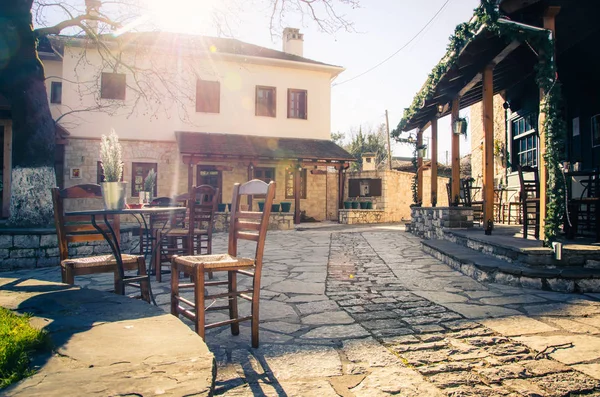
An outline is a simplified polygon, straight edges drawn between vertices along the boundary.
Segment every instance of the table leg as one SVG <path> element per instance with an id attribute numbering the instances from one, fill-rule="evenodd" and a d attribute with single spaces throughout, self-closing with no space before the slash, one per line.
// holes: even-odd
<path id="1" fill-rule="evenodd" d="M 107 242 L 113 253 L 113 255 L 117 264 L 118 279 L 115 284 L 115 293 L 122 295 L 126 294 L 125 293 L 124 276 L 124 270 L 122 258 L 118 241 L 114 230 L 110 224 L 107 215 L 103 215 L 104 223 L 109 231 L 110 235 L 101 227 L 97 224 L 95 215 L 91 215 L 91 220 L 92 224 L 97 231 L 101 233 L 104 238 Z"/>

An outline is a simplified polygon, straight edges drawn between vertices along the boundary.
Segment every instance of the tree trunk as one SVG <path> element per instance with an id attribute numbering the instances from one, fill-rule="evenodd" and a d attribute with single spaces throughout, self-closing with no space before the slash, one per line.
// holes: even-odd
<path id="1" fill-rule="evenodd" d="M 55 137 L 55 124 L 50 112 L 44 80 L 43 66 L 37 55 L 36 40 L 32 25 L 31 6 L 33 0 L 3 0 L 0 4 L 0 41 L 6 46 L 0 56 L 0 93 L 10 102 L 13 127 L 13 164 L 9 223 L 18 226 L 45 226 L 52 222 L 52 205 L 50 189 L 56 185 L 54 169 Z"/>

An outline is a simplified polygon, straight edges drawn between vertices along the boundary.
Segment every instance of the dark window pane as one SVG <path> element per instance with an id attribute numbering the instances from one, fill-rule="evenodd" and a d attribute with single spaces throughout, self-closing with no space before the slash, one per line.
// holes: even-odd
<path id="1" fill-rule="evenodd" d="M 51 103 L 60 104 L 62 101 L 62 82 L 51 82 L 51 86 L 50 101 Z"/>
<path id="2" fill-rule="evenodd" d="M 101 98 L 106 99 L 111 99 L 124 100 L 126 93 L 126 75 L 117 73 L 102 73 L 101 78 Z"/>

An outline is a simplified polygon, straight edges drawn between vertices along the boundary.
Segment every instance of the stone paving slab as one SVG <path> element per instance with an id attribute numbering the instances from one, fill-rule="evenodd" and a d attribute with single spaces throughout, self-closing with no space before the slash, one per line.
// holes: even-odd
<path id="1" fill-rule="evenodd" d="M 217 361 L 216 396 L 388 396 L 512 396 L 599 395 L 600 359 L 600 317 L 598 294 L 565 294 L 476 282 L 421 251 L 420 240 L 393 225 L 378 226 L 342 227 L 268 233 L 261 296 L 260 349 L 251 349 L 249 324 L 242 323 L 240 335 L 233 337 L 228 328 L 208 330 L 206 340 Z M 111 289 L 112 281 L 108 274 L 76 278 L 77 283 L 93 289 Z M 160 308 L 169 312 L 169 277 L 166 273 L 163 283 L 152 282 Z M 59 280 L 59 269 L 41 269 L 33 273 L 39 278 Z M 576 344 L 565 348 L 551 347 L 559 341 L 549 338 L 554 335 L 567 336 Z M 216 234 L 213 245 L 214 252 L 226 251 L 226 235 Z M 239 254 L 249 253 L 250 246 L 243 245 Z M 589 347 L 583 356 L 582 342 Z M 240 311 L 249 310 L 248 305 L 242 304 Z"/>

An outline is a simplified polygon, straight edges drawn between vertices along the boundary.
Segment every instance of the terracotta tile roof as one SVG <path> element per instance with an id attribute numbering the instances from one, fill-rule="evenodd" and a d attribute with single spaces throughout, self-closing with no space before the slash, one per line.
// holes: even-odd
<path id="1" fill-rule="evenodd" d="M 327 140 L 292 138 L 268 137 L 232 134 L 202 133 L 176 131 L 176 137 L 181 154 L 211 156 L 227 156 L 253 158 L 286 159 L 324 160 L 337 161 L 357 161 L 354 157 L 345 150 L 338 146 L 334 142 Z"/>
<path id="2" fill-rule="evenodd" d="M 277 59 L 311 64 L 341 68 L 342 67 L 321 62 L 276 50 L 248 43 L 235 39 L 165 32 L 129 32 L 116 37 L 110 34 L 101 36 L 104 41 L 118 41 L 124 44 L 137 44 L 169 48 L 194 49 L 201 52 L 220 54 L 218 53 Z M 62 55 L 65 43 L 74 46 L 89 45 L 90 41 L 84 36 L 72 36 L 58 35 L 40 38 L 39 47 L 39 52 L 52 53 L 52 47 Z"/>

